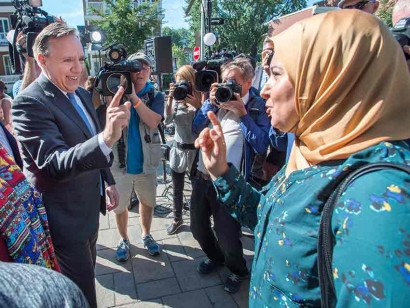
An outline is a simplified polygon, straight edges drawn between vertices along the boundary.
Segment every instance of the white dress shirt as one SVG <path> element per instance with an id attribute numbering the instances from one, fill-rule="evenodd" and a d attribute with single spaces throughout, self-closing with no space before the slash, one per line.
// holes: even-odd
<path id="1" fill-rule="evenodd" d="M 224 135 L 226 146 L 226 154 L 227 162 L 232 164 L 238 169 L 236 170 L 241 170 L 241 166 L 243 153 L 243 149 L 245 140 L 242 131 L 240 127 L 240 118 L 231 111 L 220 108 L 216 115 L 221 124 L 222 130 Z M 208 174 L 203 162 L 202 152 L 201 150 L 198 162 L 198 170 L 204 174 Z M 249 102 L 249 91 L 242 99 L 245 105 Z M 211 123 L 209 127 L 212 127 Z"/>

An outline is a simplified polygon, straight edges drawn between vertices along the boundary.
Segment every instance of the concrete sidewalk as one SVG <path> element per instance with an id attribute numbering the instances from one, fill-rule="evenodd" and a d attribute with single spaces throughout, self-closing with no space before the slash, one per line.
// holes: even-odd
<path id="1" fill-rule="evenodd" d="M 129 224 L 129 233 L 131 244 L 131 259 L 124 263 L 117 262 L 115 256 L 119 235 L 117 231 L 114 214 L 110 213 L 106 216 L 101 216 L 99 237 L 97 244 L 98 253 L 96 269 L 96 280 L 98 307 L 169 307 L 182 308 L 223 307 L 248 307 L 248 298 L 249 280 L 243 283 L 239 292 L 233 295 L 226 293 L 223 289 L 223 283 L 230 272 L 224 267 L 217 272 L 204 277 L 199 275 L 196 270 L 197 265 L 205 258 L 204 254 L 190 231 L 189 224 L 189 211 L 184 211 L 184 226 L 179 229 L 177 234 L 167 235 L 166 228 L 173 220 L 166 217 L 172 206 L 171 197 L 172 189 L 169 183 L 165 184 L 159 175 L 160 181 L 158 191 L 156 212 L 152 225 L 152 234 L 155 240 L 161 244 L 163 249 L 161 255 L 153 257 L 148 255 L 141 242 L 141 231 L 138 210 L 135 208 L 130 211 Z M 253 256 L 254 241 L 245 230 L 242 239 L 246 259 L 250 268 Z M 189 198 L 189 184 L 185 192 L 187 199 Z"/>

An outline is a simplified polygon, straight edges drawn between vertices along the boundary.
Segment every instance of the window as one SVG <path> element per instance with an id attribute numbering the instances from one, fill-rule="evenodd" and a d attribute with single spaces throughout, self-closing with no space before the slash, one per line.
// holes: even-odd
<path id="1" fill-rule="evenodd" d="M 9 31 L 9 20 L 6 18 L 0 18 L 0 39 L 2 40 L 6 40 L 6 36 Z"/>
<path id="2" fill-rule="evenodd" d="M 102 14 L 105 12 L 103 11 L 104 7 L 104 2 L 88 2 L 87 14 L 90 15 L 96 15 L 95 11 L 100 12 L 98 13 Z"/>
<path id="3" fill-rule="evenodd" d="M 9 55 L 3 55 L 3 61 L 5 73 L 5 75 L 12 75 L 13 73 L 11 62 Z"/>

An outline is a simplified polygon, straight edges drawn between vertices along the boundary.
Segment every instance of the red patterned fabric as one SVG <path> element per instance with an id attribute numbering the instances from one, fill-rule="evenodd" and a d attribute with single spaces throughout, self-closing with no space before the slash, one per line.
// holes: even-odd
<path id="1" fill-rule="evenodd" d="M 60 271 L 55 255 L 51 239 L 46 212 L 42 202 L 40 193 L 29 184 L 22 171 L 3 147 L 0 144 L 0 236 L 5 241 L 8 252 L 12 262 L 34 264 Z"/>

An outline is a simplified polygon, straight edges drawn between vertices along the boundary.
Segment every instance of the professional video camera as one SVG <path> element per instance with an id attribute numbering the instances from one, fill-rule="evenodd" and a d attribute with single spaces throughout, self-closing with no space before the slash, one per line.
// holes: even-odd
<path id="1" fill-rule="evenodd" d="M 242 89 L 241 85 L 236 82 L 236 81 L 232 79 L 228 79 L 226 83 L 222 83 L 218 84 L 217 89 L 215 93 L 216 101 L 217 104 L 220 104 L 225 103 L 231 100 L 236 100 L 234 93 L 239 93 L 239 95 L 242 91 Z"/>
<path id="2" fill-rule="evenodd" d="M 193 64 L 193 68 L 197 71 L 195 75 L 195 80 L 196 90 L 200 92 L 209 92 L 212 84 L 219 81 L 218 76 L 221 76 L 221 72 L 220 67 L 231 59 L 227 57 L 221 57 L 223 58 L 212 59 L 206 60 L 208 61 L 203 61 L 197 62 Z"/>
<path id="3" fill-rule="evenodd" d="M 174 99 L 177 101 L 181 101 L 185 99 L 188 95 L 188 94 L 192 95 L 192 87 L 190 82 L 185 80 L 183 80 L 180 82 L 175 84 L 174 93 Z"/>
<path id="4" fill-rule="evenodd" d="M 39 8 L 43 5 L 41 0 L 13 0 L 13 4 L 15 8 L 15 12 L 10 15 L 11 27 L 14 31 L 14 35 L 12 41 L 9 45 L 9 51 L 15 73 L 21 73 L 20 54 L 27 53 L 29 57 L 33 57 L 33 51 L 32 49 L 34 41 L 37 35 L 48 25 L 55 22 L 61 22 L 61 20 L 49 15 L 50 14 Z M 17 37 L 20 32 L 23 32 L 26 36 L 26 50 L 16 45 L 17 41 Z"/>
<path id="5" fill-rule="evenodd" d="M 132 94 L 132 87 L 131 72 L 140 72 L 142 68 L 141 62 L 137 60 L 126 60 L 127 56 L 127 52 L 125 48 L 122 44 L 116 43 L 102 50 L 106 52 L 106 56 L 109 60 L 100 69 L 95 81 L 95 88 L 104 96 L 111 96 L 115 95 L 121 85 L 124 87 L 124 94 Z M 101 81 L 101 88 L 99 86 Z"/>
<path id="6" fill-rule="evenodd" d="M 393 34 L 393 35 L 403 49 L 404 45 L 410 46 L 410 17 L 409 17 L 401 19 L 397 22 L 391 30 Z M 406 52 L 405 54 L 406 60 L 410 60 L 410 56 Z"/>

